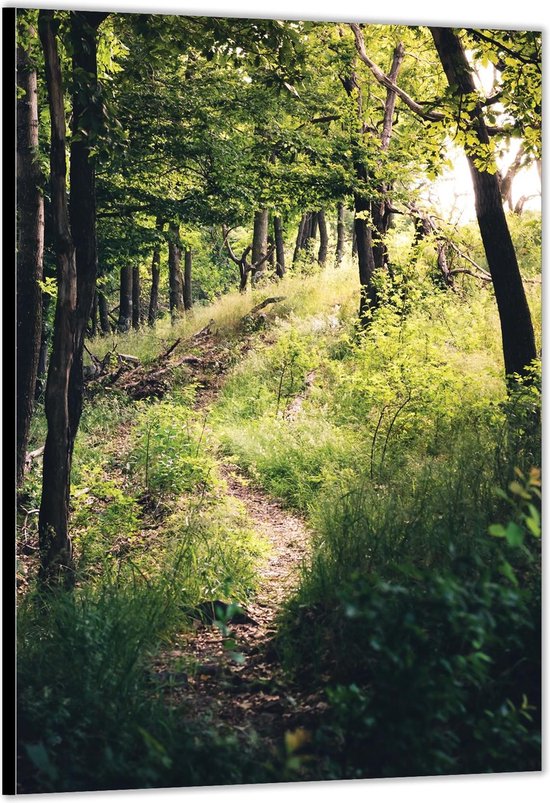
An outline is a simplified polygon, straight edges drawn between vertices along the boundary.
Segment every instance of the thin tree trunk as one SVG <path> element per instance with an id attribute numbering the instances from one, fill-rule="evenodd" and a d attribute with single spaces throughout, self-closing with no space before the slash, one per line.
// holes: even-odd
<path id="1" fill-rule="evenodd" d="M 92 305 L 90 316 L 90 336 L 94 338 L 97 334 L 98 324 L 98 294 L 96 289 L 93 296 Z"/>
<path id="2" fill-rule="evenodd" d="M 339 267 L 343 260 L 345 240 L 344 211 L 344 204 L 339 202 L 337 212 L 337 242 L 335 256 L 335 267 Z"/>
<path id="3" fill-rule="evenodd" d="M 42 293 L 42 322 L 40 347 L 37 372 L 37 376 L 34 395 L 36 400 L 40 398 L 44 392 L 47 374 L 48 354 L 48 349 L 49 339 L 46 325 L 47 315 L 52 299 L 50 293 Z"/>
<path id="4" fill-rule="evenodd" d="M 276 250 L 276 264 L 275 268 L 277 276 L 281 279 L 284 275 L 285 271 L 285 263 L 284 240 L 282 220 L 281 216 L 276 215 L 273 219 L 274 234 Z"/>
<path id="5" fill-rule="evenodd" d="M 256 210 L 254 217 L 253 238 L 251 260 L 253 266 L 257 264 L 268 252 L 268 209 Z M 257 269 L 253 267 L 251 272 L 252 274 L 252 283 L 255 282 L 259 274 L 263 272 L 263 268 Z"/>
<path id="6" fill-rule="evenodd" d="M 159 283 L 160 279 L 160 245 L 156 245 L 153 252 L 151 267 L 151 285 L 148 315 L 148 322 L 149 326 L 153 326 L 158 316 Z M 164 225 L 161 218 L 157 218 L 156 223 L 157 232 L 161 233 Z"/>
<path id="7" fill-rule="evenodd" d="M 304 233 L 305 228 L 308 220 L 307 213 L 304 213 L 301 218 L 299 223 L 295 246 L 293 257 L 293 265 L 295 265 L 299 256 L 300 250 L 302 249 L 302 245 Z"/>
<path id="8" fill-rule="evenodd" d="M 102 334 L 108 334 L 111 330 L 111 326 L 109 316 L 109 312 L 108 303 L 106 298 L 102 291 L 98 290 L 98 304 L 100 327 Z"/>
<path id="9" fill-rule="evenodd" d="M 193 307 L 192 292 L 192 249 L 187 248 L 184 253 L 184 269 L 183 298 L 185 310 L 189 310 Z"/>
<path id="10" fill-rule="evenodd" d="M 25 94 L 17 100 L 17 210 L 18 216 L 17 239 L 17 356 L 16 360 L 17 384 L 17 484 L 23 478 L 30 423 L 33 411 L 42 333 L 42 292 L 39 284 L 43 274 L 44 232 L 44 202 L 40 187 L 42 177 L 38 161 L 38 122 L 37 75 L 26 51 L 20 45 L 17 49 L 17 85 Z M 29 34 L 35 33 L 29 28 Z"/>
<path id="11" fill-rule="evenodd" d="M 474 187 L 476 214 L 495 293 L 500 319 L 506 375 L 516 374 L 525 375 L 528 366 L 536 356 L 534 332 L 515 251 L 504 212 L 497 174 L 486 171 L 480 171 L 475 164 L 475 154 L 469 146 L 465 148 Z M 449 85 L 457 87 L 463 96 L 474 96 L 476 91 L 471 68 L 457 34 L 450 28 L 430 28 Z M 480 144 L 489 145 L 489 137 L 483 116 L 482 107 L 478 105 L 468 112 L 470 125 Z"/>
<path id="12" fill-rule="evenodd" d="M 131 326 L 133 318 L 133 271 L 131 267 L 127 266 L 123 266 L 120 270 L 119 316 L 118 317 L 118 331 L 122 333 L 128 332 Z"/>
<path id="13" fill-rule="evenodd" d="M 169 244 L 169 256 L 168 260 L 169 272 L 169 292 L 170 312 L 173 321 L 184 312 L 182 277 L 180 265 L 181 261 L 181 252 L 179 242 L 179 225 L 172 222 L 169 226 L 170 237 Z"/>
<path id="14" fill-rule="evenodd" d="M 319 229 L 320 245 L 318 255 L 318 261 L 320 265 L 324 267 L 325 265 L 328 253 L 328 235 L 324 209 L 317 212 L 317 220 Z"/>
<path id="15" fill-rule="evenodd" d="M 132 327 L 136 330 L 138 330 L 140 326 L 142 318 L 141 301 L 141 287 L 139 265 L 134 265 L 132 269 Z"/>
<path id="16" fill-rule="evenodd" d="M 373 255 L 375 268 L 383 268 L 388 261 L 387 247 L 385 241 L 391 219 L 390 205 L 388 196 L 392 188 L 387 182 L 381 182 L 378 188 L 378 197 L 372 202 L 371 207 L 373 230 Z M 381 151 L 387 152 L 391 140 L 395 107 L 397 97 L 395 91 L 388 88 L 384 109 L 383 127 L 381 137 Z M 399 43 L 394 50 L 392 63 L 388 76 L 392 82 L 396 82 L 403 62 L 405 53 L 403 44 Z"/>
<path id="17" fill-rule="evenodd" d="M 46 391 L 45 409 L 48 427 L 43 459 L 43 480 L 39 519 L 39 540 L 41 563 L 41 579 L 45 584 L 62 580 L 70 584 L 72 569 L 72 552 L 68 529 L 71 457 L 70 421 L 68 400 L 70 375 L 73 362 L 76 318 L 77 286 L 75 249 L 70 230 L 66 195 L 65 118 L 61 71 L 54 29 L 54 12 L 41 10 L 38 19 L 38 27 L 44 53 L 51 122 L 51 144 L 50 159 L 52 210 L 57 262 L 57 298 L 52 351 Z"/>

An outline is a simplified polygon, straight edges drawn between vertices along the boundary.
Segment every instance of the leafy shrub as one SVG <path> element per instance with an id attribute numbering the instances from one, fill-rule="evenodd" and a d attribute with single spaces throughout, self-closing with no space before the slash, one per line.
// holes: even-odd
<path id="1" fill-rule="evenodd" d="M 183 393 L 166 397 L 160 402 L 144 405 L 137 417 L 134 446 L 129 457 L 134 469 L 138 473 L 146 491 L 155 494 L 169 494 L 174 495 L 190 490 L 211 487 L 213 482 L 214 460 L 204 452 L 202 441 L 206 422 L 204 416 L 200 417 L 192 408 L 192 393 L 188 389 Z"/>
<path id="2" fill-rule="evenodd" d="M 477 566 L 479 576 L 473 579 L 440 572 L 403 571 L 395 582 L 357 575 L 340 591 L 336 608 L 327 614 L 333 625 L 322 646 L 330 656 L 331 678 L 338 683 L 329 689 L 330 725 L 319 733 L 320 742 L 342 746 L 336 752 L 344 777 L 375 777 L 531 770 L 540 769 L 540 592 L 521 590 L 496 581 Z"/>

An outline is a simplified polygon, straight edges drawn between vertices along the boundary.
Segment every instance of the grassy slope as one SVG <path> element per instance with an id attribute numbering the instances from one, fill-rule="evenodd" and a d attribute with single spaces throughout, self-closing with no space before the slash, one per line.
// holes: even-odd
<path id="1" fill-rule="evenodd" d="M 223 778 L 234 742 L 212 729 L 201 739 L 175 724 L 147 688 L 145 668 L 149 657 L 186 622 L 181 610 L 206 597 L 247 598 L 264 551 L 239 509 L 226 498 L 216 467 L 220 448 L 238 462 L 270 492 L 309 514 L 317 533 L 312 560 L 283 624 L 282 641 L 289 666 L 305 672 L 303 645 L 321 673 L 333 666 L 335 652 L 346 648 L 339 590 L 353 586 L 359 573 L 394 578 L 398 562 L 414 564 L 419 571 L 451 569 L 474 554 L 489 562 L 497 560 L 486 543 L 487 525 L 504 517 L 506 506 L 493 492 L 509 483 L 514 464 L 527 468 L 539 461 L 537 441 L 508 426 L 496 311 L 489 291 L 464 281 L 458 293 L 442 292 L 403 273 L 398 286 L 387 289 L 389 303 L 362 336 L 353 325 L 358 282 L 353 267 L 304 277 L 292 276 L 248 295 L 232 293 L 178 322 L 89 344 L 98 357 L 112 347 L 150 362 L 179 337 L 187 338 L 214 318 L 217 337 L 235 367 L 206 421 L 196 411 L 183 374 L 165 401 L 135 404 L 117 392 L 97 396 L 86 405 L 74 457 L 73 522 L 82 578 L 75 598 L 53 600 L 46 630 L 41 610 L 30 591 L 20 615 L 23 763 L 33 778 L 27 790 L 90 788 L 89 751 L 103 767 L 93 784 L 141 786 L 211 782 L 218 777 L 209 757 L 213 743 L 220 744 L 219 782 L 269 778 L 272 771 L 241 752 L 232 777 Z M 249 334 L 255 347 L 243 356 L 242 317 L 259 301 L 274 292 L 287 298 L 265 310 L 265 329 Z M 36 466 L 27 479 L 25 510 L 37 510 L 40 474 Z M 22 515 L 21 541 L 33 552 L 33 514 Z M 42 445 L 43 422 L 35 420 L 31 447 Z M 538 332 L 540 319 L 536 284 L 529 286 Z M 349 653 L 348 667 L 366 647 L 360 639 Z M 68 733 L 76 744 L 69 765 L 65 749 Z M 183 768 L 173 757 L 184 749 L 191 757 Z M 520 417 L 529 403 L 517 402 Z M 174 354 L 186 354 L 184 342 Z M 147 761 L 135 760 L 145 750 Z"/>

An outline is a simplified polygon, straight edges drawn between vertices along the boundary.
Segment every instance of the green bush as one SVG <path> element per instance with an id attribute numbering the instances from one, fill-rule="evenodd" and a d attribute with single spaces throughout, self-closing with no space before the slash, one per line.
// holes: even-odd
<path id="1" fill-rule="evenodd" d="M 208 488 L 213 485 L 215 462 L 206 452 L 202 443 L 206 419 L 192 409 L 193 391 L 188 388 L 183 392 L 166 397 L 162 401 L 143 405 L 137 417 L 132 450 L 129 458 L 132 466 L 146 492 L 159 495 L 176 495 L 183 492 Z"/>
<path id="2" fill-rule="evenodd" d="M 358 576 L 341 590 L 338 608 L 339 626 L 333 633 L 334 678 L 342 681 L 329 691 L 331 725 L 318 735 L 321 742 L 341 743 L 337 751 L 344 777 L 381 777 L 535 770 L 540 769 L 540 591 L 514 589 L 492 579 L 488 573 L 472 580 L 447 573 L 414 572 L 392 582 Z"/>

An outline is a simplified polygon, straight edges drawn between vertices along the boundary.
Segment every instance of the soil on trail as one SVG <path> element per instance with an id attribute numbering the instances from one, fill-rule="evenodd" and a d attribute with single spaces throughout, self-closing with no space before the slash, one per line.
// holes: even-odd
<path id="1" fill-rule="evenodd" d="M 284 599 L 297 586 L 301 564 L 308 551 L 309 533 L 302 519 L 286 510 L 275 500 L 253 485 L 233 464 L 223 464 L 222 471 L 229 493 L 244 504 L 252 525 L 271 544 L 271 552 L 262 573 L 260 586 L 252 601 L 247 603 L 244 615 L 227 624 L 231 637 L 235 644 L 230 652 L 223 644 L 227 637 L 216 624 L 198 624 L 194 632 L 182 636 L 178 646 L 157 665 L 156 671 L 170 681 L 170 663 L 175 659 L 185 659 L 192 671 L 174 676 L 174 683 L 168 683 L 167 694 L 175 701 L 185 704 L 189 715 L 200 717 L 206 714 L 241 731 L 252 729 L 272 743 L 280 743 L 285 732 L 311 728 L 326 706 L 318 693 L 306 694 L 284 676 L 274 644 L 275 620 Z"/>
<path id="2" fill-rule="evenodd" d="M 270 545 L 271 551 L 261 572 L 260 586 L 252 599 L 247 601 L 244 613 L 229 621 L 225 633 L 218 623 L 197 621 L 193 632 L 181 634 L 176 644 L 156 662 L 154 672 L 164 685 L 168 700 L 185 705 L 188 716 L 200 718 L 206 716 L 242 732 L 252 729 L 272 745 L 280 744 L 285 732 L 313 727 L 318 718 L 327 707 L 319 692 L 306 693 L 286 677 L 280 664 L 275 642 L 276 620 L 284 600 L 298 585 L 301 564 L 308 553 L 310 534 L 302 518 L 286 509 L 276 500 L 257 487 L 234 465 L 226 462 L 219 465 L 229 493 L 244 505 L 251 525 Z M 187 366 L 190 378 L 197 382 L 196 409 L 201 410 L 215 401 L 232 365 L 224 361 L 217 338 L 208 331 L 202 335 L 200 363 Z M 241 357 L 253 346 L 248 337 L 242 345 Z M 227 646 L 228 637 L 235 643 L 229 650 Z"/>

